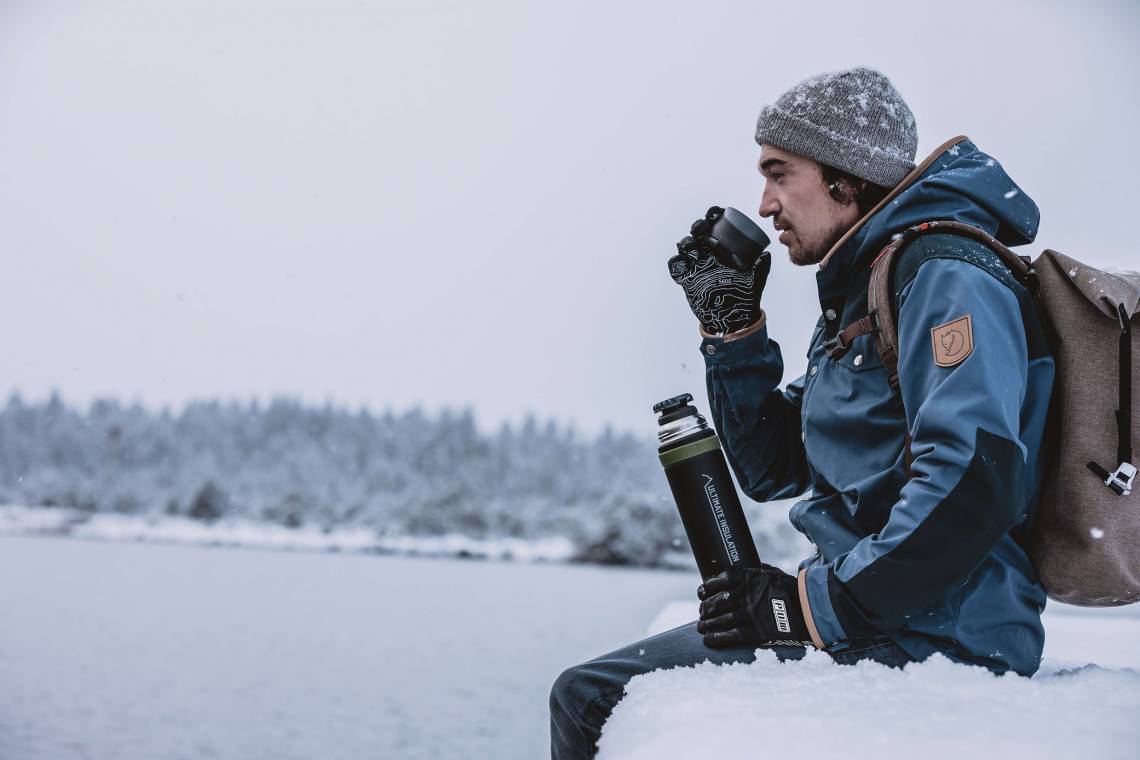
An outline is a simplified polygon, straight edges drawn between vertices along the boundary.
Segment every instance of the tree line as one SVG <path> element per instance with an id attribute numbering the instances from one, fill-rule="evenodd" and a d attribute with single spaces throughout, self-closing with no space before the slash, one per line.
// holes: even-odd
<path id="1" fill-rule="evenodd" d="M 383 535 L 432 536 L 457 532 L 475 539 L 568 537 L 579 561 L 654 566 L 689 548 L 656 454 L 655 441 L 608 429 L 593 438 L 582 437 L 571 428 L 530 416 L 520 425 L 503 424 L 495 434 L 480 433 L 470 407 L 428 415 L 418 408 L 396 413 L 307 405 L 287 398 L 267 402 L 193 401 L 176 413 L 101 398 L 82 409 L 65 404 L 56 393 L 41 403 L 28 403 L 15 393 L 0 412 L 0 503 L 73 508 L 93 513 L 183 516 L 206 521 L 237 517 L 289 526 L 368 527 Z M 791 528 L 750 506 L 749 512 L 763 554 L 776 552 L 790 540 Z"/>

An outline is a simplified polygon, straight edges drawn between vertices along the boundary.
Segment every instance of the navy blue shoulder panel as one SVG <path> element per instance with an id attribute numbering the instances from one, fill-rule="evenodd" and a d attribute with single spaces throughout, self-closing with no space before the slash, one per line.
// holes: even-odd
<path id="1" fill-rule="evenodd" d="M 962 236 L 950 234 L 928 234 L 917 237 L 901 251 L 896 262 L 894 277 L 894 307 L 896 316 L 901 305 L 901 297 L 917 274 L 920 267 L 927 262 L 936 259 L 953 259 L 967 262 L 988 273 L 1011 290 L 1018 301 L 1025 329 L 1030 360 L 1051 354 L 1033 296 L 1025 286 L 1019 282 L 997 253 L 978 241 Z"/>
<path id="2" fill-rule="evenodd" d="M 928 260 L 936 258 L 950 258 L 966 261 L 986 271 L 1014 291 L 1021 286 L 997 253 L 978 241 L 963 236 L 950 234 L 929 234 L 918 236 L 903 249 L 896 264 L 895 277 L 895 287 L 896 297 L 914 279 L 920 266 Z"/>

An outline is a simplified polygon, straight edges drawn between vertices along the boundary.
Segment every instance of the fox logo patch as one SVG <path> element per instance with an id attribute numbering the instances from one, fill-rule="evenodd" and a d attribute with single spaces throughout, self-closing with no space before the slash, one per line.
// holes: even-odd
<path id="1" fill-rule="evenodd" d="M 931 333 L 933 348 L 934 361 L 937 366 L 944 367 L 952 367 L 957 365 L 967 358 L 972 352 L 974 345 L 971 316 L 969 314 L 932 328 Z"/>

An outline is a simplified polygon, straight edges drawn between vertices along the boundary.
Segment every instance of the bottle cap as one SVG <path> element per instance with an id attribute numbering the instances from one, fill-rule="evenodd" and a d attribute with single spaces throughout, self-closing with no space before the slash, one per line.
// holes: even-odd
<path id="1" fill-rule="evenodd" d="M 659 402 L 653 406 L 653 411 L 661 415 L 657 421 L 660 426 L 684 417 L 698 414 L 697 410 L 688 404 L 694 399 L 690 393 L 684 393 Z"/>

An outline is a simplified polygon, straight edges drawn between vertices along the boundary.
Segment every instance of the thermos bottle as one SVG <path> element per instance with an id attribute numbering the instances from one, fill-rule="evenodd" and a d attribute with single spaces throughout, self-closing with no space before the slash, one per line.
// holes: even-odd
<path id="1" fill-rule="evenodd" d="M 702 578 L 706 580 L 731 566 L 759 567 L 760 561 L 716 433 L 690 403 L 693 395 L 686 393 L 655 404 L 652 410 L 660 415 L 658 419 L 659 458 L 663 466 Z"/>

